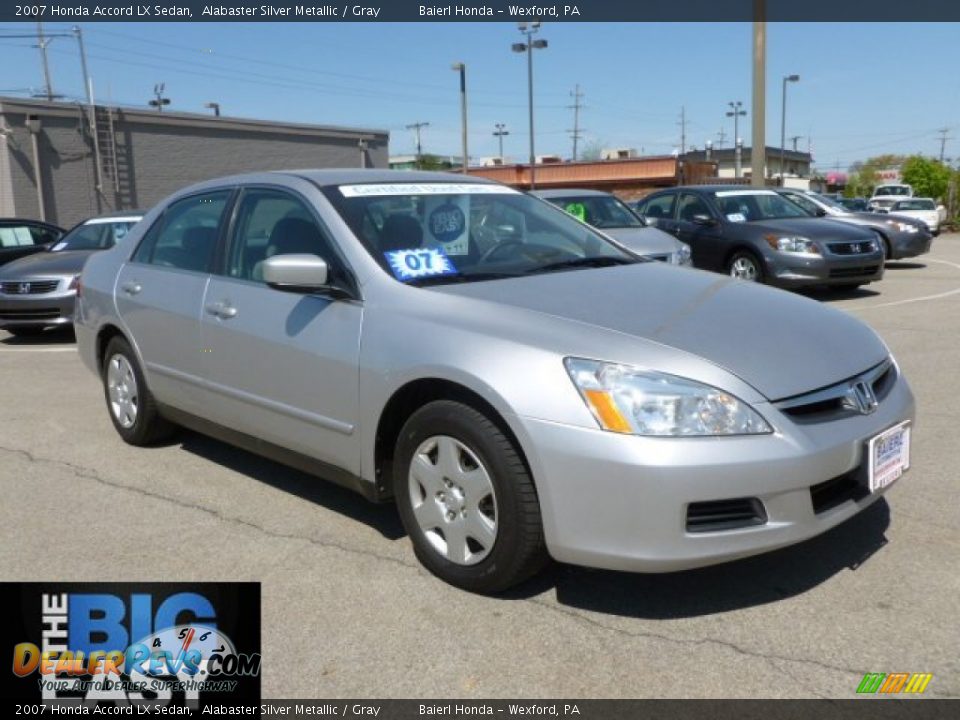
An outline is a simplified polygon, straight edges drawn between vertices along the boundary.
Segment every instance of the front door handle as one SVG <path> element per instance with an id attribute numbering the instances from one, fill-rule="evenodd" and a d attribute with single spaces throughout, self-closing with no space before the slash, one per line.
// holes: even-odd
<path id="1" fill-rule="evenodd" d="M 222 319 L 229 319 L 235 317 L 237 314 L 237 309 L 225 302 L 218 302 L 206 306 L 205 308 L 208 313 Z"/>
<path id="2" fill-rule="evenodd" d="M 134 281 L 129 281 L 131 282 L 126 282 L 121 285 L 121 290 L 129 295 L 136 295 L 142 291 L 142 285 Z"/>

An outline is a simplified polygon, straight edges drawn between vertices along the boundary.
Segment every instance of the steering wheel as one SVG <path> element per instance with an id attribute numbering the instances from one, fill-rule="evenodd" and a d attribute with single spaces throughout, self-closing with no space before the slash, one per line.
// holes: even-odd
<path id="1" fill-rule="evenodd" d="M 506 240 L 495 245 L 484 252 L 478 260 L 478 264 L 492 261 L 494 257 L 508 248 L 521 248 L 519 253 L 515 250 L 510 254 L 523 254 L 522 247 L 526 244 L 519 240 Z"/>

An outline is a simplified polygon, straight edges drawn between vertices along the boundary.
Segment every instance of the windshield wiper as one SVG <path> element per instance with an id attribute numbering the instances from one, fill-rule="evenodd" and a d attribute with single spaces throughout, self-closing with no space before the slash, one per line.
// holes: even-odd
<path id="1" fill-rule="evenodd" d="M 447 284 L 501 279 L 518 277 L 519 275 L 515 273 L 495 272 L 479 272 L 475 273 L 461 273 L 442 275 L 432 275 L 414 279 L 407 282 L 405 284 L 418 287 Z"/>
<path id="2" fill-rule="evenodd" d="M 576 258 L 555 262 L 533 268 L 525 272 L 528 274 L 536 274 L 542 272 L 550 272 L 558 270 L 572 269 L 584 267 L 587 268 L 599 268 L 620 265 L 624 265 L 635 264 L 641 260 L 623 257 L 600 256 L 602 257 L 586 257 Z"/>

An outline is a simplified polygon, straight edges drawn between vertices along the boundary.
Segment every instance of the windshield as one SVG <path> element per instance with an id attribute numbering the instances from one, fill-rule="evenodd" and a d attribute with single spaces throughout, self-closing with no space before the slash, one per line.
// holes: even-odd
<path id="1" fill-rule="evenodd" d="M 87 250 L 98 250 L 111 248 L 135 225 L 139 218 L 133 217 L 111 219 L 97 219 L 91 220 L 74 227 L 56 245 L 51 248 L 52 252 Z"/>
<path id="2" fill-rule="evenodd" d="M 901 185 L 887 185 L 885 186 L 879 186 L 875 189 L 874 194 L 876 196 L 910 196 L 910 190 L 907 186 Z"/>
<path id="3" fill-rule="evenodd" d="M 895 210 L 935 210 L 936 208 L 932 200 L 922 200 L 909 200 L 896 202 Z"/>
<path id="4" fill-rule="evenodd" d="M 810 213 L 806 211 L 797 204 L 772 191 L 766 190 L 731 190 L 729 191 L 718 191 L 713 194 L 720 209 L 726 219 L 732 222 L 750 222 L 764 220 L 805 217 L 809 217 Z"/>
<path id="5" fill-rule="evenodd" d="M 839 201 L 824 195 L 817 193 L 810 193 L 809 195 L 814 198 L 819 202 L 831 208 L 845 212 L 847 211 L 847 208 Z"/>
<path id="6" fill-rule="evenodd" d="M 551 197 L 545 199 L 583 221 L 597 228 L 620 228 L 643 227 L 644 223 L 619 199 L 611 195 L 585 196 Z"/>
<path id="7" fill-rule="evenodd" d="M 393 183 L 353 185 L 325 188 L 325 194 L 373 258 L 398 280 L 415 284 L 484 280 L 554 271 L 640 262 L 639 258 L 613 244 L 581 222 L 535 198 L 503 186 L 472 183 Z"/>

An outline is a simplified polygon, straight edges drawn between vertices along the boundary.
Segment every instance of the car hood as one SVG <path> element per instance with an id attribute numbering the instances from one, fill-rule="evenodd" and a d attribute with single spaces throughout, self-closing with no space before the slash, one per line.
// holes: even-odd
<path id="1" fill-rule="evenodd" d="M 868 240 L 874 237 L 870 232 L 849 223 L 834 219 L 810 217 L 803 218 L 791 218 L 757 221 L 748 223 L 749 227 L 774 234 L 788 233 L 792 235 L 802 236 L 817 240 L 838 240 L 861 241 Z"/>
<path id="2" fill-rule="evenodd" d="M 88 257 L 98 250 L 79 250 L 77 251 L 42 252 L 24 257 L 0 267 L 0 278 L 7 279 L 52 274 L 56 275 L 79 274 Z"/>
<path id="3" fill-rule="evenodd" d="M 769 399 L 776 400 L 812 391 L 848 379 L 883 361 L 889 351 L 871 328 L 849 315 L 799 295 L 711 273 L 681 269 L 658 263 L 641 263 L 635 265 L 535 275 L 527 278 L 438 286 L 434 291 L 489 301 L 507 307 L 542 313 L 672 347 L 698 356 L 738 376 Z"/>
<path id="4" fill-rule="evenodd" d="M 679 241 L 672 236 L 656 228 L 650 227 L 641 227 L 639 228 L 607 228 L 600 230 L 624 245 L 631 250 L 641 255 L 661 255 L 676 252 L 680 246 Z"/>

